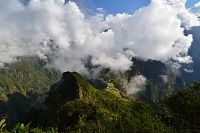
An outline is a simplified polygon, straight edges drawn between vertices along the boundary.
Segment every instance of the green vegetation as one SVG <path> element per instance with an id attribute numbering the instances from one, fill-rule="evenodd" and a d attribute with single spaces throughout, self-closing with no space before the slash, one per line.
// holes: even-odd
<path id="1" fill-rule="evenodd" d="M 6 125 L 5 122 L 7 120 L 3 119 L 0 121 L 0 132 L 3 132 Z"/>
<path id="2" fill-rule="evenodd" d="M 58 133 L 58 129 L 54 128 L 49 128 L 46 130 L 45 131 L 39 128 L 33 128 L 31 129 L 29 125 L 31 124 L 24 125 L 23 123 L 19 124 L 21 123 L 16 124 L 14 128 L 9 131 L 5 129 L 6 123 L 5 124 L 6 120 L 4 119 L 3 118 L 0 122 L 0 133 Z"/>
<path id="3" fill-rule="evenodd" d="M 124 73 L 113 71 L 105 69 L 106 70 L 102 69 L 104 70 L 100 70 L 102 71 L 98 73 L 98 80 L 97 78 L 93 79 L 91 79 L 89 80 L 91 84 L 95 86 L 95 88 L 102 89 L 106 89 L 108 85 L 108 83 L 112 83 L 114 86 L 116 88 L 121 91 L 124 91 L 125 90 L 125 86 L 128 82 L 128 72 Z"/>
<path id="4" fill-rule="evenodd" d="M 36 92 L 47 92 L 52 84 L 57 81 L 59 77 L 59 73 L 49 69 L 44 68 L 45 64 L 45 63 L 40 60 L 39 59 L 34 57 L 29 57 L 31 58 L 21 58 L 20 61 L 17 62 L 12 64 L 8 64 L 4 67 L 6 68 L 0 68 L 0 92 L 1 92 L 0 96 L 0 100 L 6 100 L 6 96 L 7 94 L 11 94 L 17 92 L 21 93 L 22 94 L 27 95 L 27 93 L 31 91 Z"/>
<path id="5" fill-rule="evenodd" d="M 195 84 L 191 87 L 186 88 L 182 90 L 177 91 L 175 94 L 171 95 L 168 97 L 163 101 L 163 105 L 165 110 L 165 115 L 166 113 L 165 119 L 167 119 L 168 123 L 168 125 L 172 127 L 178 131 L 176 132 L 200 132 L 200 83 L 193 83 Z"/>
<path id="6" fill-rule="evenodd" d="M 121 95 L 119 90 L 115 87 L 113 83 L 108 83 L 107 87 L 107 91 L 115 95 L 116 97 L 121 98 L 122 98 L 122 95 Z"/>
<path id="7" fill-rule="evenodd" d="M 33 111 L 32 116 L 34 116 L 31 120 L 33 126 L 46 127 L 58 127 L 59 130 L 67 132 L 73 131 L 80 132 L 150 132 L 154 133 L 167 132 L 171 131 L 171 129 L 162 124 L 157 115 L 149 105 L 144 102 L 136 100 L 131 100 L 125 99 L 120 95 L 119 91 L 114 88 L 113 84 L 108 85 L 111 89 L 107 91 L 103 90 L 99 90 L 95 88 L 91 85 L 81 76 L 77 73 L 70 73 L 68 72 L 63 74 L 63 77 L 60 82 L 59 82 L 52 87 L 48 97 L 45 103 L 47 108 L 41 111 L 37 110 Z M 38 112 L 40 112 L 39 119 L 35 119 L 35 114 L 38 116 Z"/>
<path id="8" fill-rule="evenodd" d="M 27 58 L 19 58 L 19 61 L 12 64 L 6 64 L 4 68 L 0 68 L 0 117 L 6 117 L 7 121 L 7 124 L 9 128 L 14 126 L 16 123 L 24 121 L 24 120 L 31 110 L 33 106 L 35 106 L 34 107 L 39 105 L 38 100 L 42 98 L 45 93 L 49 91 L 50 86 L 52 86 L 59 78 L 61 74 L 53 70 L 45 68 L 45 63 L 41 60 L 35 57 L 31 57 Z"/>
<path id="9" fill-rule="evenodd" d="M 104 132 L 108 132 L 125 133 L 130 132 L 135 133 L 139 132 L 146 133 L 161 133 L 184 132 L 200 132 L 200 83 L 196 83 L 192 86 L 178 91 L 164 98 L 158 106 L 160 107 L 153 108 L 146 102 L 139 100 L 127 98 L 121 95 L 121 91 L 117 90 L 117 84 L 112 82 L 118 80 L 107 80 L 107 89 L 103 90 L 97 89 L 88 82 L 78 73 L 65 72 L 63 75 L 61 80 L 52 86 L 48 94 L 43 103 L 39 106 L 32 106 L 37 104 L 33 104 L 29 95 L 21 93 L 14 93 L 6 96 L 10 99 L 3 104 L 0 104 L 0 112 L 3 112 L 2 109 L 7 112 L 10 117 L 0 121 L 0 132 L 5 133 L 41 133 L 45 132 L 47 133 L 70 132 L 95 132 L 99 133 Z M 46 75 L 45 71 L 38 79 L 45 83 L 50 83 L 54 80 L 50 78 L 41 78 L 43 74 Z M 151 92 L 156 95 L 158 89 L 156 85 L 151 84 L 152 88 Z M 4 77 L 2 80 L 2 84 L 9 84 L 11 79 Z M 10 121 L 14 120 L 20 122 L 22 122 L 9 127 Z M 14 118 L 11 114 L 17 114 L 17 116 L 24 119 Z M 23 89 L 26 93 L 26 87 L 20 90 L 18 86 L 18 91 L 23 92 Z M 18 83 L 23 82 L 21 78 Z M 158 99 L 155 97 L 151 97 L 151 99 Z M 30 85 L 31 87 L 31 84 L 25 83 L 23 84 Z M 9 126 L 5 126 L 7 122 Z M 115 79 L 114 74 L 112 79 Z M 39 84 L 39 81 L 34 82 Z"/>

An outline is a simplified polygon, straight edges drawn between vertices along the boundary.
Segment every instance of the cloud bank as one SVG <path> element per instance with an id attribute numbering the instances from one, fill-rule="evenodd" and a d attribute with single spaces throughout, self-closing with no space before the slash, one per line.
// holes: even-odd
<path id="1" fill-rule="evenodd" d="M 140 9 L 132 14 L 124 14 L 109 15 L 105 16 L 102 11 L 94 16 L 86 16 L 74 2 L 69 2 L 65 4 L 65 0 L 30 0 L 30 2 L 25 5 L 18 0 L 2 0 L 0 3 L 0 63 L 1 67 L 5 63 L 10 63 L 16 61 L 16 57 L 23 56 L 37 56 L 44 60 L 48 60 L 49 64 L 48 65 L 62 71 L 77 71 L 83 73 L 87 73 L 85 66 L 86 61 L 90 58 L 92 65 L 100 67 L 106 67 L 118 71 L 124 71 L 129 69 L 132 64 L 131 57 L 136 56 L 145 59 L 153 59 L 167 62 L 170 58 L 180 63 L 190 63 L 193 59 L 187 54 L 192 41 L 192 35 L 184 36 L 184 29 L 183 25 L 187 23 L 184 19 L 188 17 L 181 17 L 179 7 L 169 1 L 161 0 L 152 0 L 148 6 Z M 184 14 L 186 13 L 193 14 L 183 7 Z M 196 18 L 191 17 L 194 21 Z"/>
<path id="2" fill-rule="evenodd" d="M 181 25 L 186 28 L 189 28 L 193 26 L 197 26 L 200 25 L 200 22 L 196 15 L 189 9 L 186 9 L 185 5 L 187 1 L 188 0 L 167 0 L 169 5 L 171 5 L 173 9 L 177 12 L 178 17 L 181 21 Z"/>

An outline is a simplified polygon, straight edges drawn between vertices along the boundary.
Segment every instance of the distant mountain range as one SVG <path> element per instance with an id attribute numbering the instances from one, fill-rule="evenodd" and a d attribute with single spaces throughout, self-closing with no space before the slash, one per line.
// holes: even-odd
<path id="1" fill-rule="evenodd" d="M 110 86 L 105 90 L 100 90 L 95 88 L 80 75 L 81 74 L 76 73 L 64 72 L 62 78 L 60 81 L 52 86 L 44 103 L 45 108 L 41 109 L 36 109 L 32 111 L 30 115 L 30 119 L 34 126 L 45 127 L 58 127 L 59 132 L 72 132 L 70 131 L 78 132 L 76 131 L 85 132 L 145 132 L 152 131 L 157 132 L 162 131 L 162 132 L 170 130 L 161 123 L 158 120 L 156 116 L 148 105 L 140 101 L 133 101 L 129 99 L 124 98 L 116 88 Z"/>
<path id="2" fill-rule="evenodd" d="M 23 121 L 30 112 L 32 107 L 39 107 L 42 102 L 50 89 L 50 87 L 55 88 L 55 86 L 51 86 L 61 77 L 61 73 L 49 68 L 45 68 L 45 62 L 36 57 L 21 57 L 18 62 L 11 64 L 5 64 L 6 67 L 0 69 L 0 117 L 7 117 L 9 121 L 9 125 L 12 126 L 17 122 Z M 133 59 L 133 64 L 132 69 L 124 73 L 114 72 L 108 69 L 102 70 L 96 78 L 91 78 L 85 77 L 87 80 L 89 82 L 97 88 L 101 90 L 106 90 L 110 86 L 117 88 L 121 96 L 127 96 L 126 91 L 126 86 L 123 85 L 130 82 L 131 78 L 138 75 L 143 75 L 147 80 L 147 84 L 145 85 L 145 89 L 140 91 L 137 96 L 133 95 L 132 97 L 136 97 L 147 101 L 152 104 L 155 104 L 157 101 L 170 94 L 178 88 L 182 88 L 185 84 L 185 83 L 181 78 L 177 76 L 168 68 L 161 62 L 152 60 L 144 61 L 137 59 Z M 61 101 L 59 99 L 55 100 L 57 98 L 55 97 L 62 98 L 61 96 L 65 92 L 54 92 L 53 93 L 51 89 L 52 98 L 55 95 L 54 101 Z M 72 95 L 69 93 L 69 100 Z M 67 93 L 64 97 L 68 95 Z M 56 86 L 60 84 L 58 83 Z"/>
<path id="3" fill-rule="evenodd" d="M 89 131 L 104 132 L 108 131 L 125 132 L 162 132 L 171 132 L 171 128 L 166 127 L 164 123 L 170 121 L 178 123 L 175 127 L 179 125 L 179 120 L 174 119 L 172 115 L 166 114 L 165 109 L 160 107 L 159 102 L 166 98 L 185 86 L 185 81 L 175 74 L 164 64 L 158 61 L 150 60 L 145 61 L 134 58 L 132 59 L 133 63 L 132 68 L 128 71 L 124 73 L 115 72 L 105 68 L 94 78 L 83 76 L 75 72 L 67 72 L 61 73 L 52 69 L 45 67 L 46 62 L 34 57 L 21 57 L 18 62 L 11 64 L 5 64 L 6 67 L 0 69 L 0 89 L 1 93 L 0 106 L 0 118 L 6 118 L 8 129 L 12 128 L 16 123 L 21 122 L 27 123 L 31 122 L 31 127 L 41 127 L 45 128 L 50 127 L 58 127 L 59 131 L 63 131 L 67 132 L 74 131 Z M 136 95 L 127 94 L 125 85 L 132 81 L 131 79 L 139 75 L 143 75 L 146 79 L 145 89 L 141 89 Z M 175 96 L 169 104 L 171 107 L 172 103 L 182 107 L 179 103 L 175 103 L 177 96 Z M 194 124 L 189 124 L 188 128 L 193 125 Z M 198 104 L 194 104 L 198 109 Z M 197 123 L 195 119 L 195 129 Z M 155 109 L 153 111 L 151 107 Z"/>

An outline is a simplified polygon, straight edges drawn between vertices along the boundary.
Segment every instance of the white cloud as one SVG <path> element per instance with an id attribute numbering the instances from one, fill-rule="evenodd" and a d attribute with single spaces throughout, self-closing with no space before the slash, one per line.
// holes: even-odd
<path id="1" fill-rule="evenodd" d="M 92 57 L 91 62 L 96 65 L 122 71 L 129 69 L 132 63 L 131 60 L 131 56 L 137 56 L 144 59 L 153 59 L 165 62 L 172 58 L 173 59 L 181 63 L 187 63 L 191 62 L 191 58 L 187 54 L 187 53 L 192 41 L 192 35 L 185 36 L 183 32 L 185 28 L 181 27 L 184 22 L 182 18 L 177 17 L 178 13 L 174 6 L 166 4 L 166 2 L 158 0 L 154 0 L 146 7 L 140 9 L 132 14 L 121 14 L 104 16 L 102 10 L 94 16 L 86 17 L 85 16 L 74 2 L 69 2 L 64 5 L 64 0 L 32 0 L 26 5 L 24 5 L 17 0 L 8 0 L 4 1 L 0 1 L 0 64 L 16 61 L 15 58 L 19 56 L 27 56 L 36 55 L 43 59 L 47 59 L 50 60 L 49 65 L 63 71 L 76 71 L 86 73 L 85 62 L 88 57 Z"/>
<path id="2" fill-rule="evenodd" d="M 196 26 L 200 25 L 200 22 L 196 15 L 191 12 L 189 8 L 188 10 L 185 6 L 186 2 L 186 0 L 167 0 L 170 5 L 175 9 L 178 14 L 178 16 L 181 20 L 182 26 L 186 27 L 187 28 L 194 26 Z"/>
<path id="3" fill-rule="evenodd" d="M 184 71 L 188 73 L 193 73 L 195 71 L 192 69 L 186 69 L 185 67 Z"/>
<path id="4" fill-rule="evenodd" d="M 165 85 L 166 84 L 168 83 L 168 79 L 167 75 L 160 75 L 160 77 L 163 81 Z"/>
<path id="5" fill-rule="evenodd" d="M 116 45 L 126 47 L 130 49 L 140 57 L 149 59 L 149 58 L 157 60 L 166 61 L 170 58 L 177 60 L 185 61 L 185 63 L 192 61 L 184 58 L 191 59 L 187 55 L 188 49 L 191 45 L 192 39 L 192 35 L 186 36 L 184 34 L 184 28 L 181 27 L 181 20 L 177 17 L 177 13 L 175 9 L 163 1 L 153 0 L 151 4 L 144 8 L 139 10 L 132 15 L 124 14 L 118 14 L 115 16 L 107 16 L 106 21 L 115 34 L 115 39 Z"/>
<path id="6" fill-rule="evenodd" d="M 146 84 L 147 80 L 143 75 L 138 75 L 134 77 L 130 80 L 130 81 L 126 86 L 126 91 L 128 95 L 134 95 L 141 91 L 145 89 Z"/>

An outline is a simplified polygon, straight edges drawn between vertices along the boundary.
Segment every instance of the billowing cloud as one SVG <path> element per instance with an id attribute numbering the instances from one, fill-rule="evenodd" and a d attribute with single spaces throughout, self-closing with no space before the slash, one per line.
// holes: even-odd
<path id="1" fill-rule="evenodd" d="M 128 84 L 126 86 L 127 89 L 126 90 L 127 94 L 130 95 L 134 95 L 141 91 L 145 89 L 146 84 L 147 80 L 143 75 L 136 75 L 136 76 L 132 78 Z"/>
<path id="2" fill-rule="evenodd" d="M 144 8 L 137 11 L 132 15 L 124 14 L 118 14 L 115 16 L 110 15 L 105 19 L 109 25 L 113 30 L 115 34 L 116 40 L 116 45 L 122 45 L 130 49 L 139 56 L 147 59 L 151 58 L 157 60 L 166 61 L 171 58 L 172 58 L 178 61 L 185 62 L 191 62 L 191 58 L 187 55 L 188 49 L 191 45 L 192 39 L 192 35 L 186 36 L 183 34 L 184 28 L 181 27 L 181 20 L 177 16 L 177 12 L 169 5 L 168 5 L 163 1 L 153 0 L 150 5 Z"/>
<path id="3" fill-rule="evenodd" d="M 180 18 L 182 26 L 187 27 L 185 28 L 189 28 L 193 26 L 197 26 L 200 25 L 200 22 L 196 15 L 191 12 L 189 8 L 188 10 L 185 6 L 187 0 L 167 0 L 168 2 L 168 4 L 170 4 L 178 14 L 179 19 Z"/>
<path id="4" fill-rule="evenodd" d="M 117 70 L 124 71 L 129 69 L 132 63 L 130 58 L 133 56 L 137 56 L 144 59 L 153 59 L 165 62 L 171 59 L 181 63 L 191 63 L 191 57 L 187 55 L 188 50 L 191 45 L 192 39 L 192 35 L 184 36 L 184 29 L 182 26 L 184 19 L 180 18 L 175 7 L 162 0 L 154 0 L 146 7 L 140 9 L 132 14 L 121 14 L 104 16 L 103 9 L 98 9 L 99 12 L 94 16 L 86 16 L 74 2 L 69 2 L 64 5 L 64 0 L 30 0 L 30 2 L 25 5 L 17 0 L 7 0 L 5 1 L 0 1 L 0 65 L 16 61 L 16 57 L 21 56 L 38 56 L 44 60 L 48 60 L 49 64 L 48 65 L 62 71 L 76 71 L 84 73 L 86 72 L 85 64 L 88 59 L 91 59 L 91 64 L 101 67 L 107 67 L 113 70 Z"/>

